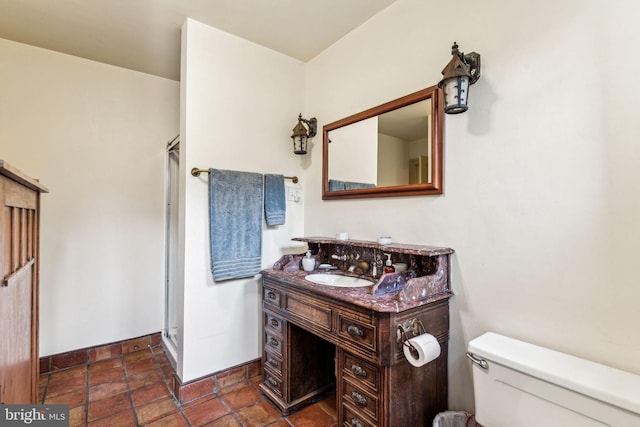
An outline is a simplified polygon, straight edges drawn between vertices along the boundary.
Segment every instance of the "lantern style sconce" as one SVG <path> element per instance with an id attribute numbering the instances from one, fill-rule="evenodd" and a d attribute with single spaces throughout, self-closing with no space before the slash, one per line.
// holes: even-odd
<path id="1" fill-rule="evenodd" d="M 293 143 L 294 153 L 302 155 L 307 153 L 307 142 L 309 138 L 313 138 L 317 132 L 317 119 L 313 118 L 306 120 L 299 114 L 297 125 L 293 129 L 293 133 L 291 136 Z M 305 127 L 305 123 L 309 128 Z"/>
<path id="2" fill-rule="evenodd" d="M 480 77 L 480 55 L 474 52 L 466 54 L 459 52 L 457 43 L 454 42 L 451 53 L 453 57 L 442 72 L 443 78 L 437 85 L 444 91 L 444 112 L 450 114 L 456 114 L 464 112 L 468 109 L 467 105 L 469 86 L 475 83 Z"/>

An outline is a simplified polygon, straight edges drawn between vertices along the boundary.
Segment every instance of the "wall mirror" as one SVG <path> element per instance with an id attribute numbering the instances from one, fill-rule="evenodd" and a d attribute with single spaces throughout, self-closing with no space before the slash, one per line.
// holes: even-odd
<path id="1" fill-rule="evenodd" d="M 440 91 L 436 85 L 323 126 L 323 187 L 322 194 L 324 200 L 339 199 L 443 194 L 443 110 Z"/>

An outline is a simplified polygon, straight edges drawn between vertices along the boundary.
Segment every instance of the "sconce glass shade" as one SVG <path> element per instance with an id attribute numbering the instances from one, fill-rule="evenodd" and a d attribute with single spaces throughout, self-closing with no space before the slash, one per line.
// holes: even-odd
<path id="1" fill-rule="evenodd" d="M 308 138 L 305 136 L 295 136 L 297 137 L 292 137 L 293 140 L 294 154 L 302 155 L 307 153 L 307 142 Z"/>
<path id="2" fill-rule="evenodd" d="M 296 154 L 303 155 L 307 153 L 307 147 L 308 139 L 316 135 L 317 121 L 314 117 L 308 120 L 302 118 L 301 113 L 298 118 L 298 122 L 293 129 L 293 133 L 291 137 L 293 141 L 294 153 Z M 309 130 L 305 127 L 303 123 L 305 123 L 309 126 Z"/>
<path id="3" fill-rule="evenodd" d="M 467 103 L 468 99 L 469 81 L 469 77 L 465 76 L 454 76 L 442 81 L 441 88 L 443 89 L 445 106 L 444 104 L 444 112 L 448 114 L 456 114 L 465 112 L 468 108 Z"/>
<path id="4" fill-rule="evenodd" d="M 452 58 L 442 72 L 444 78 L 437 84 L 444 91 L 444 112 L 448 114 L 456 114 L 464 112 L 468 109 L 467 102 L 468 102 L 469 86 L 475 83 L 480 77 L 480 55 L 474 52 L 466 55 L 458 51 L 458 44 L 454 42 L 452 49 Z"/>
<path id="5" fill-rule="evenodd" d="M 308 139 L 307 134 L 307 130 L 302 123 L 300 117 L 298 123 L 293 129 L 293 133 L 291 137 L 293 142 L 294 153 L 301 155 L 307 153 L 307 141 Z"/>

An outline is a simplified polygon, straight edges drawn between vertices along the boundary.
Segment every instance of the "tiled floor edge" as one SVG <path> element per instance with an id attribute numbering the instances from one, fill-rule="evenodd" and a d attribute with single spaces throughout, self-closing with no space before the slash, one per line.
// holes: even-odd
<path id="1" fill-rule="evenodd" d="M 76 350 L 42 357 L 39 360 L 40 374 L 44 374 L 83 365 L 92 362 L 109 359 L 147 347 L 159 345 L 161 341 L 161 336 L 160 332 L 154 333 L 134 338 Z"/>
<path id="2" fill-rule="evenodd" d="M 182 383 L 178 376 L 173 371 L 172 390 L 175 396 L 182 404 L 215 393 L 224 388 L 238 383 L 244 381 L 250 381 L 261 376 L 262 372 L 262 359 L 258 358 L 199 378 L 186 383 Z"/>

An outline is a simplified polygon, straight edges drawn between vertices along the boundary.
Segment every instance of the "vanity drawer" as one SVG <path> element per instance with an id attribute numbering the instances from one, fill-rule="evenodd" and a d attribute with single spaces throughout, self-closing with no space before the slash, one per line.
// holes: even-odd
<path id="1" fill-rule="evenodd" d="M 283 397 L 283 382 L 280 376 L 272 372 L 267 368 L 265 368 L 264 371 L 265 378 L 263 384 L 267 386 L 271 390 L 276 393 L 279 397 Z"/>
<path id="2" fill-rule="evenodd" d="M 287 294 L 285 305 L 285 310 L 292 315 L 312 325 L 327 331 L 331 331 L 331 307 L 316 300 L 308 300 L 303 297 L 298 297 L 297 295 Z"/>
<path id="3" fill-rule="evenodd" d="M 281 309 L 281 300 L 282 300 L 280 291 L 277 290 L 268 286 L 264 285 L 263 288 L 263 302 L 273 305 Z"/>
<path id="4" fill-rule="evenodd" d="M 358 387 L 343 379 L 343 394 L 342 399 L 343 403 L 348 405 L 353 408 L 355 413 L 363 415 L 370 418 L 375 421 L 377 421 L 379 416 L 378 409 L 378 397 Z"/>
<path id="5" fill-rule="evenodd" d="M 264 354 L 264 365 L 276 373 L 281 377 L 283 368 L 283 362 L 282 357 L 275 353 L 273 353 L 267 350 Z"/>
<path id="6" fill-rule="evenodd" d="M 268 311 L 264 311 L 264 325 L 265 329 L 276 334 L 276 335 L 283 336 L 284 326 L 284 321 L 279 317 Z"/>
<path id="7" fill-rule="evenodd" d="M 345 352 L 341 352 L 343 359 L 343 375 L 352 379 L 353 379 L 354 383 L 363 385 L 369 387 L 375 391 L 378 391 L 379 383 L 379 375 L 377 367 L 361 360 Z"/>
<path id="8" fill-rule="evenodd" d="M 358 321 L 356 321 L 342 313 L 338 315 L 338 334 L 343 338 L 364 348 L 376 351 L 376 329 L 373 325 Z"/>
<path id="9" fill-rule="evenodd" d="M 283 339 L 267 332 L 265 332 L 265 351 L 269 351 L 275 353 L 282 358 Z"/>
<path id="10" fill-rule="evenodd" d="M 348 406 L 344 405 L 344 418 L 343 427 L 376 427 L 376 424 L 372 423 L 364 417 L 356 412 L 351 410 Z"/>

